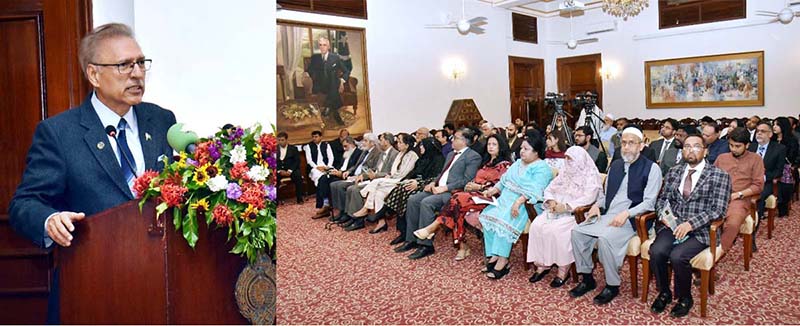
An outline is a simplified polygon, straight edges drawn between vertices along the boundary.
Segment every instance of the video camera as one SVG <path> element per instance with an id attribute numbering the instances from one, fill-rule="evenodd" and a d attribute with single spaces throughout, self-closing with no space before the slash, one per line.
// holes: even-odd
<path id="1" fill-rule="evenodd" d="M 547 92 L 545 96 L 544 100 L 546 104 L 552 104 L 558 107 L 562 107 L 565 102 L 563 93 L 559 93 Z"/>
<path id="2" fill-rule="evenodd" d="M 573 100 L 573 107 L 582 108 L 588 111 L 594 108 L 597 102 L 597 95 L 593 93 L 578 93 Z"/>

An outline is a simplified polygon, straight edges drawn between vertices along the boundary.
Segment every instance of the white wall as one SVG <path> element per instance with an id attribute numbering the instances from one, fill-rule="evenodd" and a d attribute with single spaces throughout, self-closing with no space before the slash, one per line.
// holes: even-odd
<path id="1" fill-rule="evenodd" d="M 177 0 L 173 1 L 139 0 L 133 2 L 133 13 L 126 13 L 127 6 L 116 6 L 116 0 L 95 0 L 94 4 L 95 26 L 126 17 L 133 17 L 137 40 L 146 56 L 153 59 L 153 66 L 147 76 L 147 88 L 144 100 L 158 104 L 174 112 L 178 120 L 202 136 L 210 135 L 227 122 L 247 126 L 259 121 L 267 127 L 276 120 L 275 99 L 275 4 L 269 1 L 245 0 L 234 2 Z"/>
<path id="2" fill-rule="evenodd" d="M 107 23 L 114 22 L 126 24 L 132 28 L 135 28 L 134 7 L 134 0 L 94 0 L 92 2 L 93 18 L 92 16 L 94 27 L 99 26 Z"/>
<path id="3" fill-rule="evenodd" d="M 576 50 L 569 50 L 564 46 L 548 46 L 546 65 L 546 84 L 549 92 L 557 89 L 555 68 L 556 58 L 588 54 L 601 53 L 604 64 L 610 62 L 620 67 L 619 75 L 610 80 L 604 80 L 604 109 L 619 116 L 647 118 L 676 118 L 693 117 L 697 118 L 707 115 L 714 117 L 739 117 L 757 114 L 764 116 L 795 115 L 800 112 L 795 95 L 800 89 L 797 77 L 800 73 L 800 23 L 796 21 L 788 25 L 777 23 L 700 33 L 693 33 L 674 36 L 664 36 L 669 33 L 694 30 L 716 26 L 735 26 L 750 22 L 764 21 L 770 18 L 753 15 L 756 10 L 780 11 L 784 4 L 784 0 L 752 0 L 747 3 L 748 19 L 689 27 L 675 28 L 659 31 L 658 26 L 657 0 L 651 0 L 650 6 L 637 16 L 624 21 L 619 18 L 618 31 L 598 34 L 599 43 L 580 45 Z M 765 107 L 675 109 L 645 109 L 644 61 L 761 50 L 765 51 Z M 606 15 L 600 10 L 591 10 L 584 16 L 573 18 L 577 38 L 585 38 L 583 26 L 596 22 L 611 20 L 612 16 Z M 569 29 L 568 20 L 564 18 L 553 18 L 548 20 L 548 40 L 569 39 Z M 637 36 L 663 36 L 649 39 L 633 40 Z"/>
<path id="4" fill-rule="evenodd" d="M 442 23 L 442 16 L 452 12 L 454 18 L 460 17 L 461 9 L 459 0 L 424 0 L 390 1 L 368 1 L 368 20 L 319 15 L 283 10 L 277 13 L 278 19 L 311 22 L 344 26 L 362 27 L 366 29 L 366 37 L 369 91 L 373 130 L 397 132 L 414 130 L 423 125 L 437 128 L 441 126 L 453 99 L 473 98 L 485 119 L 498 123 L 510 121 L 510 106 L 508 76 L 508 54 L 544 58 L 541 46 L 511 41 L 510 11 L 472 0 L 466 2 L 467 17 L 484 16 L 488 18 L 485 34 L 462 36 L 455 30 L 424 29 L 423 25 Z M 455 82 L 441 73 L 442 62 L 448 57 L 460 57 L 466 64 L 466 75 Z"/>

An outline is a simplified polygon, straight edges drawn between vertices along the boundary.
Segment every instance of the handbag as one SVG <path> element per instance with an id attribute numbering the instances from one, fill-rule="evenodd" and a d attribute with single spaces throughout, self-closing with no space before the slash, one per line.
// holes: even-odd
<path id="1" fill-rule="evenodd" d="M 794 184 L 794 179 L 792 173 L 792 168 L 791 164 L 787 163 L 784 166 L 781 178 L 780 177 L 780 182 L 786 184 Z"/>

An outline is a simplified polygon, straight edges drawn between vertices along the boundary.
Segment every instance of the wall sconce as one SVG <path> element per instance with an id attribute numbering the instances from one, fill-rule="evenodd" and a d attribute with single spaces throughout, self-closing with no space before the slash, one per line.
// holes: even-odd
<path id="1" fill-rule="evenodd" d="M 449 58 L 444 60 L 441 67 L 443 74 L 447 77 L 457 81 L 458 79 L 463 77 L 466 73 L 466 63 L 459 58 Z"/>
<path id="2" fill-rule="evenodd" d="M 606 80 L 610 80 L 618 76 L 619 72 L 619 69 L 617 65 L 612 63 L 604 63 L 602 67 L 598 70 L 602 78 Z"/>

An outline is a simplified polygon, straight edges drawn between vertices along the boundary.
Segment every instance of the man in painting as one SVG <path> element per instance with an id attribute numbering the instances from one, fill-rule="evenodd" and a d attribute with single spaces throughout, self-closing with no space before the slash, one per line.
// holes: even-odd
<path id="1" fill-rule="evenodd" d="M 340 95 L 344 90 L 344 82 L 349 79 L 350 71 L 339 56 L 335 53 L 330 52 L 330 41 L 324 37 L 320 37 L 318 41 L 318 46 L 321 53 L 312 55 L 307 71 L 313 82 L 312 91 L 313 94 L 324 94 L 325 98 L 323 104 L 323 114 L 331 116 L 338 125 L 345 125 L 339 114 L 339 109 L 342 105 L 342 100 Z M 341 78 L 338 74 L 341 73 Z"/>

